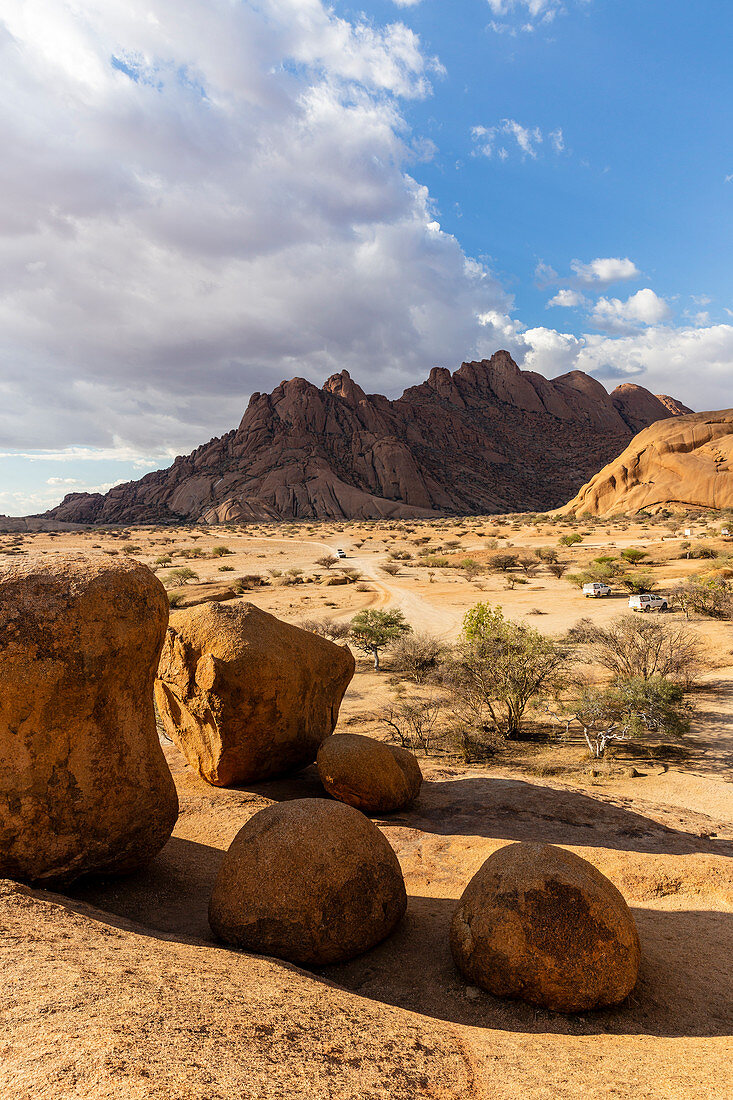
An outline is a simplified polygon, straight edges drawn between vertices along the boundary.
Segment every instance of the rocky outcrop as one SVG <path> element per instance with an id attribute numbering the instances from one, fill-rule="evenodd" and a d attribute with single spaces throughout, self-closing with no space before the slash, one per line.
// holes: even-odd
<path id="1" fill-rule="evenodd" d="M 0 565 L 0 875 L 38 883 L 67 883 L 87 872 L 120 873 L 133 870 L 157 854 L 169 838 L 178 814 L 177 794 L 156 733 L 152 688 L 168 617 L 166 590 L 148 568 L 133 561 L 111 562 L 95 557 L 61 555 Z"/>
<path id="2" fill-rule="evenodd" d="M 353 734 L 337 734 L 326 739 L 319 750 L 317 760 L 319 777 L 326 791 L 338 800 L 368 813 L 388 813 L 410 806 L 418 796 L 422 782 L 422 774 L 417 760 L 411 752 L 398 746 L 392 746 L 365 736 Z"/>
<path id="3" fill-rule="evenodd" d="M 462 514 L 551 509 L 560 505 L 629 441 L 640 428 L 674 412 L 641 386 L 623 385 L 610 396 L 598 381 L 576 370 L 551 381 L 533 372 L 521 371 L 504 350 L 485 361 L 464 363 L 455 373 L 435 367 L 426 382 L 408 389 L 396 401 L 365 393 L 345 370 L 329 378 L 321 389 L 299 377 L 283 383 L 270 394 L 255 393 L 238 428 L 176 460 L 169 469 L 148 474 L 139 481 L 113 487 L 107 494 L 70 494 L 44 517 L 50 522 L 97 524 L 195 521 L 220 522 L 284 518 L 361 518 L 416 517 L 442 512 Z"/>
<path id="4" fill-rule="evenodd" d="M 356 665 L 349 649 L 281 621 L 247 602 L 231 606 L 212 603 L 171 615 L 155 687 L 156 702 L 165 730 L 204 779 L 217 787 L 260 780 L 312 763 L 323 740 L 334 731 L 342 698 Z"/>
<path id="5" fill-rule="evenodd" d="M 468 885 L 461 898 L 451 925 L 451 951 L 458 967 L 469 981 L 500 997 L 517 998 L 558 1012 L 576 1012 L 620 1003 L 635 987 L 640 963 L 640 945 L 636 926 L 624 898 L 608 879 L 583 858 L 554 845 L 519 843 L 505 846 L 489 857 Z"/>
<path id="6" fill-rule="evenodd" d="M 387 937 L 406 911 L 406 891 L 398 860 L 384 835 L 360 812 L 343 804 L 322 799 L 301 799 L 272 805 L 254 815 L 241 829 L 224 857 L 211 898 L 208 919 L 217 938 L 249 951 L 273 956 L 306 966 L 343 962 L 364 952 Z"/>
<path id="7" fill-rule="evenodd" d="M 690 414 L 659 422 L 639 433 L 621 454 L 597 473 L 559 513 L 563 514 L 603 516 L 617 514 L 631 514 L 642 509 L 652 509 L 664 506 L 692 506 L 722 509 L 733 507 L 733 409 L 712 413 Z"/>

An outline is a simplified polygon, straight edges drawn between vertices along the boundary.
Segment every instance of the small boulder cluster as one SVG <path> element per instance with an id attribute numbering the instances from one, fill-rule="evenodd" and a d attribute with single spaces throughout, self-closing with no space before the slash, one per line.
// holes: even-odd
<path id="1" fill-rule="evenodd" d="M 283 622 L 253 606 L 204 605 L 170 617 L 164 587 L 144 565 L 60 554 L 41 564 L 29 560 L 0 567 L 0 875 L 42 885 L 64 885 L 85 874 L 128 874 L 153 858 L 169 839 L 178 815 L 177 793 L 157 736 L 153 692 L 165 730 L 205 781 L 217 786 L 259 781 L 316 762 L 325 797 L 276 803 L 254 815 L 239 832 L 222 861 L 209 903 L 211 930 L 223 942 L 307 967 L 344 962 L 376 945 L 391 933 L 406 911 L 407 897 L 399 861 L 384 835 L 366 815 L 389 814 L 409 807 L 419 795 L 423 775 L 410 752 L 353 734 L 333 734 L 344 693 L 355 671 L 351 651 Z M 460 898 L 451 926 L 450 947 L 456 964 L 468 981 L 500 997 L 518 998 L 558 1012 L 577 1012 L 621 1002 L 636 984 L 640 960 L 639 936 L 626 902 L 609 880 L 587 861 L 554 845 L 507 844 L 487 859 Z"/>

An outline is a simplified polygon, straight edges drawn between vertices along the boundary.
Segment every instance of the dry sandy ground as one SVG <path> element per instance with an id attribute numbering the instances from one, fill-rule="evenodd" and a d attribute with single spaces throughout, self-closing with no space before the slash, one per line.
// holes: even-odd
<path id="1" fill-rule="evenodd" d="M 533 778 L 515 766 L 467 767 L 448 759 L 424 761 L 426 783 L 412 811 L 376 821 L 395 848 L 406 876 L 409 913 L 391 938 L 356 961 L 313 973 L 218 947 L 211 940 L 206 917 L 208 898 L 222 853 L 246 819 L 273 800 L 322 795 L 313 767 L 289 779 L 233 790 L 212 789 L 194 775 L 171 745 L 166 750 L 179 789 L 182 812 L 172 840 L 146 871 L 124 879 L 80 882 L 65 896 L 8 887 L 0 903 L 5 974 L 0 1039 L 0 1095 L 11 1100 L 46 1098 L 205 1100 L 282 1097 L 383 1098 L 659 1098 L 718 1100 L 733 1095 L 733 638 L 729 624 L 699 623 L 713 663 L 683 764 L 640 763 L 641 778 L 593 779 L 582 769 L 567 780 Z M 643 942 L 640 983 L 628 1002 L 614 1010 L 570 1018 L 503 1001 L 466 987 L 449 958 L 447 932 L 455 901 L 486 856 L 513 839 L 560 843 L 591 860 L 620 887 L 633 909 Z M 272 567 L 312 569 L 324 546 L 342 546 L 370 583 L 371 591 L 308 584 L 255 590 L 247 598 L 292 620 L 311 613 L 348 617 L 357 606 L 398 604 L 416 626 L 455 636 L 464 610 L 481 598 L 502 603 L 507 614 L 558 634 L 583 614 L 609 619 L 622 601 L 586 601 L 568 584 L 543 573 L 511 592 L 495 574 L 473 583 L 449 570 L 406 569 L 394 580 L 380 571 L 388 550 L 423 532 L 418 524 L 412 534 L 373 527 L 264 534 L 253 541 L 241 533 L 131 533 L 148 561 L 171 545 L 229 545 L 236 576 Z M 362 661 L 342 711 L 342 728 L 351 728 L 389 694 L 389 675 L 377 676 Z M 575 562 L 609 544 L 647 546 L 658 561 L 666 548 L 641 528 L 594 528 L 592 551 L 571 550 Z M 21 545 L 46 553 L 72 545 L 120 548 L 120 541 L 97 534 L 25 537 Z M 558 530 L 506 532 L 519 547 L 556 544 Z M 665 583 L 701 564 L 676 560 L 656 570 Z M 471 531 L 461 539 L 473 557 L 482 554 L 486 537 Z M 190 562 L 203 579 L 217 580 L 219 561 Z M 454 529 L 437 529 L 435 542 L 454 536 Z M 539 605 L 547 615 L 528 616 Z"/>

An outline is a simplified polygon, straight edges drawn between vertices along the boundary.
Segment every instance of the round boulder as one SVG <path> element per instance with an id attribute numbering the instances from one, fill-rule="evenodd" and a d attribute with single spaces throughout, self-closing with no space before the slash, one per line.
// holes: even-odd
<path id="1" fill-rule="evenodd" d="M 321 742 L 334 731 L 342 698 L 356 666 L 351 650 L 280 620 L 249 603 L 233 605 L 210 603 L 185 611 L 172 613 L 154 691 L 164 729 L 206 781 L 218 787 L 258 781 L 313 763 Z"/>
<path id="2" fill-rule="evenodd" d="M 336 799 L 368 813 L 387 813 L 399 810 L 411 804 L 419 793 L 422 781 L 422 775 L 417 759 L 406 749 L 389 745 L 368 737 L 354 734 L 336 734 L 326 739 L 319 750 L 317 758 L 318 773 L 324 788 Z"/>
<path id="3" fill-rule="evenodd" d="M 68 554 L 31 558 L 0 567 L 0 876 L 44 884 L 67 883 L 86 872 L 127 873 L 153 857 L 168 840 L 178 815 L 177 792 L 158 739 L 153 704 L 153 683 L 168 619 L 168 600 L 163 586 L 147 567 L 134 561 Z"/>
<path id="4" fill-rule="evenodd" d="M 465 889 L 451 924 L 450 947 L 457 966 L 472 984 L 480 986 L 497 996 L 515 998 L 559 1012 L 578 1012 L 621 1002 L 636 985 L 640 961 L 640 943 L 633 917 L 619 890 L 589 862 L 561 848 L 548 844 L 518 843 L 505 846 L 489 857 Z"/>
<path id="5" fill-rule="evenodd" d="M 346 961 L 373 947 L 390 933 L 406 911 L 406 894 L 402 873 L 394 851 L 378 828 L 358 811 L 340 803 L 322 799 L 301 799 L 272 805 L 254 815 L 238 833 L 223 860 L 210 900 L 209 921 L 213 931 L 220 940 L 255 953 L 272 955 L 307 967 Z"/>

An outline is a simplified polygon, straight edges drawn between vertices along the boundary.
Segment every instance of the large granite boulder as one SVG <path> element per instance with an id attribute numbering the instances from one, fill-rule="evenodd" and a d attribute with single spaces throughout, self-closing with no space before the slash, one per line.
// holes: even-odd
<path id="1" fill-rule="evenodd" d="M 272 805 L 254 815 L 238 833 L 222 862 L 210 901 L 209 921 L 217 938 L 252 952 L 272 955 L 305 966 L 322 965 L 349 960 L 380 942 L 391 932 L 406 910 L 406 893 L 402 873 L 393 849 L 378 828 L 356 809 L 326 799 L 301 799 Z"/>
<path id="2" fill-rule="evenodd" d="M 38 883 L 65 883 L 87 872 L 129 872 L 153 857 L 168 840 L 178 815 L 177 793 L 157 736 L 153 703 L 153 683 L 169 614 L 165 589 L 148 568 L 136 562 L 75 555 L 57 555 L 0 565 L 0 875 Z"/>
<path id="3" fill-rule="evenodd" d="M 312 763 L 323 740 L 333 732 L 343 696 L 356 667 L 350 650 L 280 620 L 247 602 L 233 606 L 206 604 L 192 610 L 172 613 L 156 682 L 156 701 L 165 729 L 200 775 L 213 785 L 223 786 L 260 780 Z"/>
<path id="4" fill-rule="evenodd" d="M 516 843 L 505 846 L 490 856 L 468 885 L 461 898 L 451 925 L 450 942 L 454 961 L 469 981 L 497 996 L 521 999 L 558 1012 L 577 1012 L 621 1002 L 635 987 L 640 963 L 639 936 L 631 913 L 619 890 L 589 862 L 561 848 L 548 844 Z"/>
<path id="5" fill-rule="evenodd" d="M 332 797 L 368 813 L 388 813 L 408 807 L 419 794 L 422 781 L 422 774 L 417 760 L 413 754 L 404 748 L 389 745 L 365 736 L 353 734 L 337 734 L 324 741 L 317 755 L 318 774 L 324 787 Z"/>

